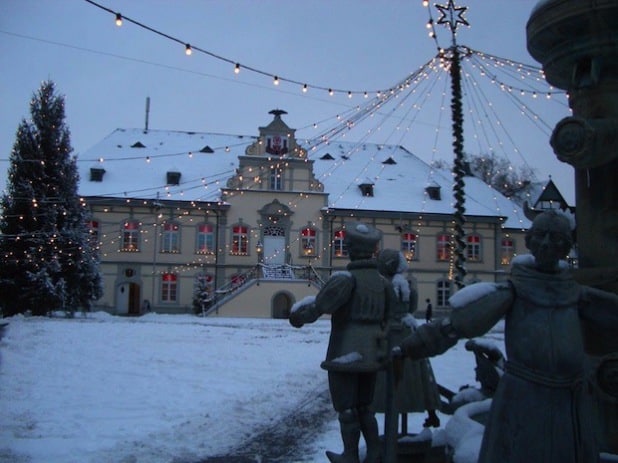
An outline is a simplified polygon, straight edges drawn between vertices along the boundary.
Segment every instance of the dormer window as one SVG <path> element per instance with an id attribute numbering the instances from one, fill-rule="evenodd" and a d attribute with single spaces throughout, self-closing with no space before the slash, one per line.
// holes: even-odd
<path id="1" fill-rule="evenodd" d="M 330 153 L 326 153 L 319 159 L 324 160 L 334 160 L 334 158 Z"/>
<path id="2" fill-rule="evenodd" d="M 373 188 L 374 184 L 372 183 L 365 182 L 365 183 L 358 185 L 360 189 L 363 196 L 368 197 L 372 197 L 374 196 L 374 192 Z"/>
<path id="3" fill-rule="evenodd" d="M 179 185 L 181 176 L 181 172 L 170 171 L 168 172 L 167 173 L 167 185 Z"/>
<path id="4" fill-rule="evenodd" d="M 146 148 L 146 146 L 139 141 L 130 146 L 132 147 L 130 148 Z"/>
<path id="5" fill-rule="evenodd" d="M 431 200 L 441 200 L 441 187 L 436 185 L 431 185 L 433 186 L 428 186 L 424 189 Z"/>
<path id="6" fill-rule="evenodd" d="M 391 157 L 389 157 L 389 158 L 382 162 L 382 164 L 389 165 L 393 165 L 398 163 Z"/>
<path id="7" fill-rule="evenodd" d="M 214 153 L 214 151 L 209 145 L 205 145 L 200 151 L 202 153 Z"/>
<path id="8" fill-rule="evenodd" d="M 91 168 L 90 171 L 90 181 L 101 182 L 106 171 L 102 168 Z"/>

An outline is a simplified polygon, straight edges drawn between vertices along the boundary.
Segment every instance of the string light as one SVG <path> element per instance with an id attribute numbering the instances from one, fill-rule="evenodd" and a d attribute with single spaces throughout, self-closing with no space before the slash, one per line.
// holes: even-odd
<path id="1" fill-rule="evenodd" d="M 120 13 L 116 13 L 115 18 L 116 18 L 115 21 L 116 26 L 120 27 L 121 25 L 122 27 L 122 15 Z"/>
<path id="2" fill-rule="evenodd" d="M 185 43 L 185 53 L 188 57 L 189 56 L 192 54 L 192 50 L 191 45 L 187 43 L 186 45 Z"/>
<path id="3" fill-rule="evenodd" d="M 277 86 L 278 84 L 279 86 L 279 77 L 275 75 L 273 80 L 273 84 Z"/>
<path id="4" fill-rule="evenodd" d="M 304 84 L 302 88 L 302 92 L 305 93 L 308 91 L 308 87 L 307 84 Z"/>
<path id="5" fill-rule="evenodd" d="M 240 64 L 238 63 L 235 64 L 234 72 L 235 74 L 239 74 L 240 70 Z"/>
<path id="6" fill-rule="evenodd" d="M 328 90 L 329 95 L 331 96 L 335 93 L 334 92 L 330 87 Z"/>

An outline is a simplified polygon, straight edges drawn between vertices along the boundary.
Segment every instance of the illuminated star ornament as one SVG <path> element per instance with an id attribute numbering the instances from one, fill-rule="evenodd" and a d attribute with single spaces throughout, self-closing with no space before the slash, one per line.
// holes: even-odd
<path id="1" fill-rule="evenodd" d="M 441 5 L 435 4 L 436 8 L 440 11 L 441 17 L 437 21 L 438 24 L 444 24 L 448 26 L 452 33 L 452 34 L 456 34 L 457 25 L 460 24 L 467 26 L 469 26 L 469 24 L 463 16 L 467 9 L 467 7 L 456 7 L 454 4 L 454 0 L 449 0 L 447 5 Z"/>

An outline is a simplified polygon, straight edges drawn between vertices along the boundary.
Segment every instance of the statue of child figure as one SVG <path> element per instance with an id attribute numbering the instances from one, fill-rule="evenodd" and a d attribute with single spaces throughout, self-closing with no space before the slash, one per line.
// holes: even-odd
<path id="1" fill-rule="evenodd" d="M 346 224 L 344 239 L 351 260 L 346 271 L 333 273 L 313 300 L 306 298 L 293 306 L 289 319 L 292 326 L 300 328 L 304 323 L 312 323 L 325 314 L 331 314 L 331 333 L 325 361 L 321 365 L 328 373 L 329 389 L 333 406 L 338 415 L 344 449 L 342 455 L 327 451 L 326 454 L 331 463 L 359 463 L 359 444 L 361 432 L 366 442 L 366 454 L 365 463 L 378 463 L 381 459 L 381 443 L 375 414 L 371 407 L 373 400 L 377 372 L 384 367 L 388 360 L 385 327 L 393 291 L 390 283 L 378 271 L 375 255 L 381 236 L 380 231 L 364 223 L 355 222 Z"/>
<path id="2" fill-rule="evenodd" d="M 441 407 L 440 395 L 431 365 L 428 359 L 413 361 L 409 359 L 404 359 L 401 367 L 401 375 L 395 387 L 394 400 L 394 407 L 397 412 L 402 415 L 402 434 L 407 434 L 407 423 L 405 414 L 409 412 L 427 412 L 427 417 L 423 426 L 427 428 L 440 426 L 440 421 L 436 411 Z M 391 318 L 389 326 L 390 345 L 398 345 L 420 325 L 413 315 L 418 306 L 418 294 L 415 287 L 411 285 L 406 276 L 409 266 L 403 254 L 399 251 L 392 249 L 384 249 L 377 256 L 379 272 L 390 280 L 395 292 L 395 303 L 391 312 Z M 378 374 L 373 406 L 376 412 L 385 413 L 387 408 L 386 402 L 388 381 L 386 377 L 387 373 L 383 371 Z"/>
<path id="3" fill-rule="evenodd" d="M 477 283 L 462 289 L 449 299 L 452 310 L 449 317 L 420 326 L 393 351 L 394 356 L 401 352 L 414 359 L 441 354 L 462 338 L 473 338 L 483 334 L 504 317 L 506 358 L 505 369 L 493 399 L 480 450 L 479 463 L 516 463 L 533 462 L 556 463 L 595 463 L 600 459 L 590 388 L 590 371 L 585 352 L 581 325 L 583 320 L 598 327 L 602 331 L 616 332 L 618 328 L 618 295 L 578 284 L 574 279 L 564 258 L 572 247 L 572 234 L 569 219 L 559 212 L 549 211 L 538 214 L 524 238 L 531 253 L 513 258 L 510 277 L 506 283 Z"/>

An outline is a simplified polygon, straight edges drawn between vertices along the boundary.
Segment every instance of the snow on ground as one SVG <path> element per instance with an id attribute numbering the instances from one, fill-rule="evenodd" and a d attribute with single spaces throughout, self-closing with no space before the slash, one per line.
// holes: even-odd
<path id="1" fill-rule="evenodd" d="M 327 373 L 318 367 L 325 354 L 330 326 L 326 319 L 296 330 L 283 320 L 220 318 L 151 314 L 137 318 L 117 317 L 100 312 L 73 319 L 12 316 L 0 342 L 0 463 L 159 463 L 197 462 L 210 456 L 221 455 L 241 445 L 260 428 L 291 412 L 327 389 Z M 465 384 L 474 385 L 474 356 L 464 348 L 463 341 L 444 355 L 431 360 L 437 381 L 453 391 Z M 335 411 L 321 428 L 306 457 L 298 458 L 301 462 L 325 461 L 324 450 L 341 451 L 341 445 Z M 409 420 L 411 432 L 420 432 L 425 415 L 412 413 Z M 499 331 L 487 335 L 503 350 L 502 335 Z M 441 414 L 443 428 L 450 417 Z"/>

